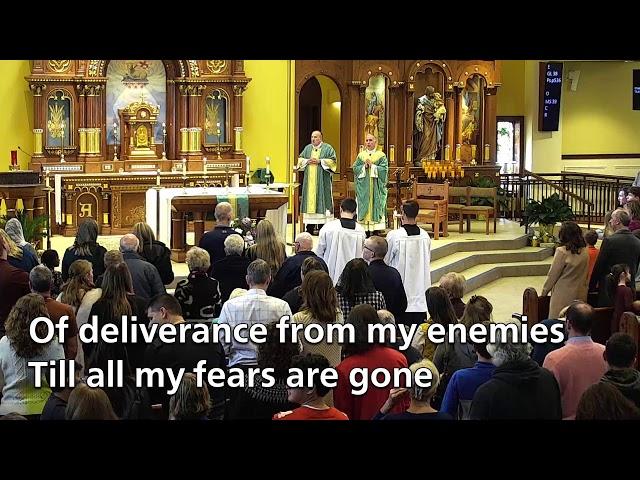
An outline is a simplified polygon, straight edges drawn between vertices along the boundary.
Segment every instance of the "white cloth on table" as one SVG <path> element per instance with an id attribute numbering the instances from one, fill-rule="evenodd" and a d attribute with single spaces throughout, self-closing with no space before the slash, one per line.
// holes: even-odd
<path id="1" fill-rule="evenodd" d="M 251 195 L 281 195 L 281 192 L 264 189 L 260 187 L 251 186 L 248 193 L 246 187 L 224 187 L 206 188 L 202 187 L 180 188 L 163 188 L 159 190 L 152 188 L 146 191 L 146 222 L 157 235 L 157 239 L 169 246 L 171 237 L 171 203 L 173 198 L 177 196 L 220 195 L 249 195 L 249 207 L 251 208 Z M 268 210 L 265 215 L 274 225 L 275 232 L 281 240 L 286 242 L 287 211 L 288 204 L 286 203 L 275 210 Z M 157 216 L 158 208 L 160 209 L 159 229 L 157 223 Z"/>

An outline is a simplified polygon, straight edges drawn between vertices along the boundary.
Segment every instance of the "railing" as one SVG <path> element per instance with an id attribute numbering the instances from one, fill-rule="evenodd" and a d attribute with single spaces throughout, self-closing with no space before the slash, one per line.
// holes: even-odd
<path id="1" fill-rule="evenodd" d="M 568 202 L 574 213 L 577 221 L 587 223 L 590 229 L 591 223 L 604 223 L 605 214 L 618 206 L 617 199 L 620 188 L 631 185 L 633 181 L 632 177 L 570 172 L 552 173 L 542 173 L 536 174 L 525 170 L 524 175 L 516 174 L 501 174 L 501 186 L 505 193 L 506 208 L 504 208 L 506 216 L 513 219 L 520 219 L 529 198 L 539 201 L 555 193 Z"/>

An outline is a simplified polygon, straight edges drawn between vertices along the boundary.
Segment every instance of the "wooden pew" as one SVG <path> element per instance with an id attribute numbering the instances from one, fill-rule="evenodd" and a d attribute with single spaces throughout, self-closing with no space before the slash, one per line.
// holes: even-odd
<path id="1" fill-rule="evenodd" d="M 620 332 L 625 333 L 631 336 L 640 351 L 640 318 L 631 312 L 624 312 L 620 320 Z M 636 356 L 636 362 L 634 366 L 637 369 L 640 365 L 638 362 L 638 358 Z"/>
<path id="2" fill-rule="evenodd" d="M 540 297 L 535 288 L 529 287 L 523 292 L 523 303 L 522 314 L 513 313 L 513 317 L 521 320 L 523 316 L 527 315 L 527 323 L 531 326 L 549 318 L 549 312 L 550 296 Z M 594 309 L 595 317 L 592 329 L 591 336 L 594 342 L 604 344 L 612 334 L 611 329 L 611 318 L 613 314 L 613 307 L 599 307 Z"/>

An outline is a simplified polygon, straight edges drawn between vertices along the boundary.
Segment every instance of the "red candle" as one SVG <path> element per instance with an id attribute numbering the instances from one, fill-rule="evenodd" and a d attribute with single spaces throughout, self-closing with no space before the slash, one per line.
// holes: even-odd
<path id="1" fill-rule="evenodd" d="M 11 165 L 15 166 L 18 164 L 17 159 L 17 150 L 12 150 L 11 153 Z"/>

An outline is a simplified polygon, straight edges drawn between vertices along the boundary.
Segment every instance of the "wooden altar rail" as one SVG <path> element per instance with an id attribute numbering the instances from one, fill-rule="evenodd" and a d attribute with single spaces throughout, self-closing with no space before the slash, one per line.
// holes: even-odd
<path id="1" fill-rule="evenodd" d="M 622 187 L 631 185 L 633 177 L 570 172 L 550 173 L 533 173 L 525 170 L 524 174 L 504 174 L 500 175 L 501 187 L 504 191 L 503 201 L 506 202 L 505 215 L 513 219 L 521 219 L 527 202 L 529 198 L 539 201 L 556 192 L 569 203 L 578 221 L 586 222 L 590 228 L 591 223 L 603 223 L 605 215 L 616 207 L 618 193 Z"/>

